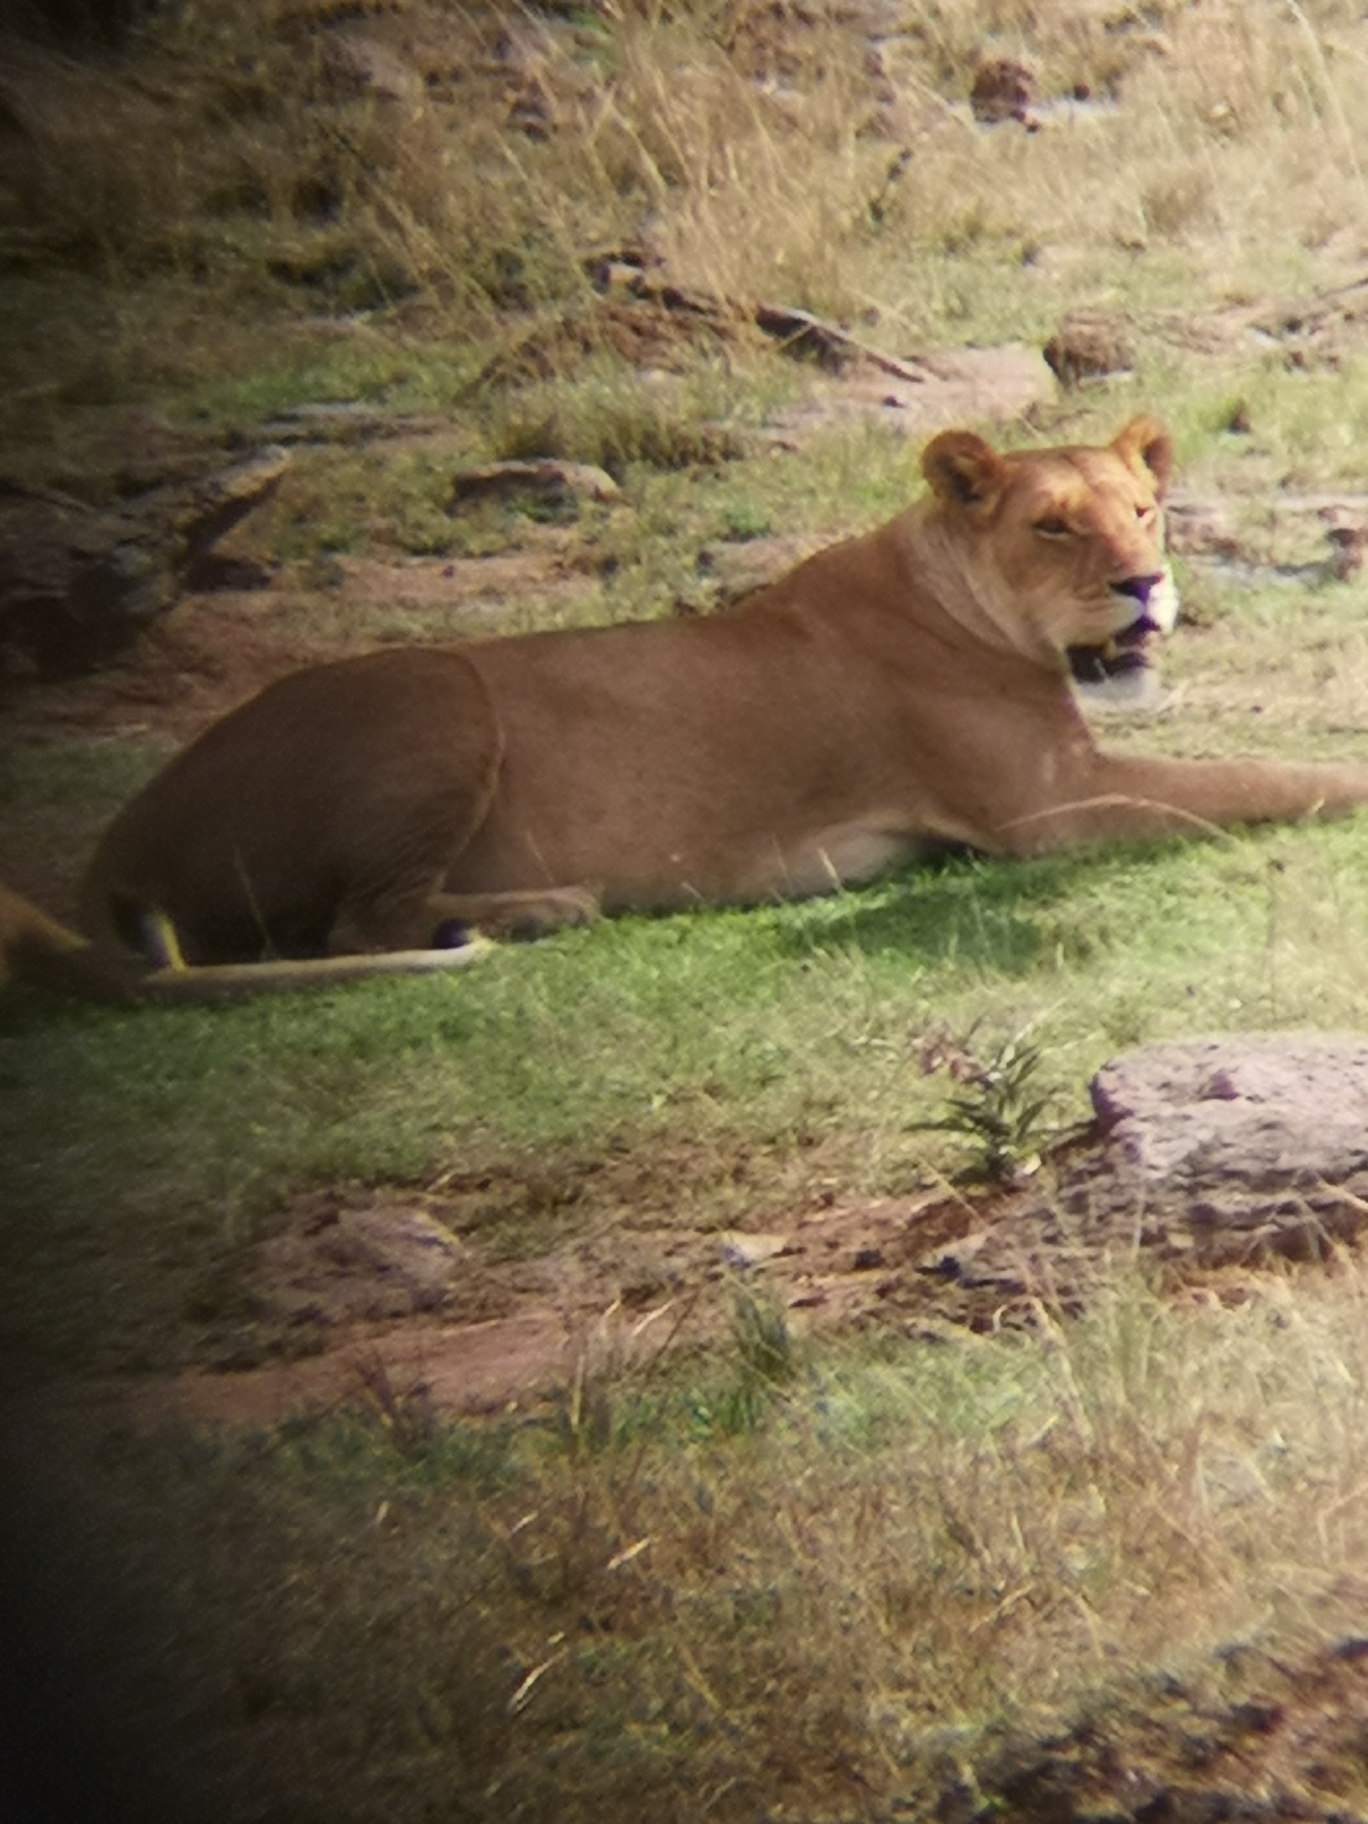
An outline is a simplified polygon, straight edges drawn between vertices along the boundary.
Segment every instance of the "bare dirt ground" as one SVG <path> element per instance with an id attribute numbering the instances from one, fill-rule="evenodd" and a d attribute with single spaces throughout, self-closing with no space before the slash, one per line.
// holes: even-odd
<path id="1" fill-rule="evenodd" d="M 1235 1652 L 1221 1672 L 1222 1695 L 1168 1678 L 1156 1679 L 1136 1700 L 1069 1728 L 1007 1743 L 975 1793 L 950 1785 L 941 1795 L 935 1816 L 952 1824 L 994 1816 L 1022 1824 L 1216 1824 L 1220 1821 L 1272 1824 L 1274 1820 L 1315 1820 L 1322 1824 L 1358 1824 L 1365 1814 L 1360 1800 L 1363 1742 L 1368 1731 L 1368 1640 L 1350 1637 L 1293 1665 L 1251 1649 Z"/>
<path id="2" fill-rule="evenodd" d="M 909 1198 L 849 1201 L 793 1212 L 778 1227 L 728 1231 L 604 1224 L 584 1238 L 517 1261 L 492 1261 L 460 1237 L 461 1196 L 316 1196 L 301 1200 L 280 1232 L 261 1247 L 253 1287 L 260 1319 L 222 1342 L 210 1366 L 138 1392 L 140 1410 L 220 1423 L 266 1425 L 284 1413 L 345 1403 L 416 1399 L 437 1412 L 480 1414 L 534 1404 L 587 1377 L 646 1372 L 665 1352 L 705 1346 L 726 1337 L 738 1295 L 780 1311 L 794 1335 L 824 1335 L 869 1327 L 942 1336 L 955 1321 L 985 1330 L 1012 1318 L 1012 1300 L 999 1295 L 964 1304 L 938 1278 L 937 1251 L 984 1220 L 1009 1221 L 1014 1196 L 985 1201 L 932 1192 Z"/>

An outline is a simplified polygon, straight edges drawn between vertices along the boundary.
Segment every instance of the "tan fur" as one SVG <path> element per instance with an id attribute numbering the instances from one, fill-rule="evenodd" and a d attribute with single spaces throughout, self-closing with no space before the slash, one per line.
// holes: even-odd
<path id="1" fill-rule="evenodd" d="M 1133 641 L 1144 608 L 1163 631 L 1170 616 L 1159 512 L 1172 454 L 1161 426 L 1140 417 L 1108 445 L 997 455 L 973 433 L 945 432 L 923 454 L 929 495 L 878 531 L 824 551 L 729 614 L 697 620 L 535 635 L 446 649 L 394 649 L 301 671 L 260 693 L 188 747 L 111 825 L 86 876 L 80 919 L 88 947 L 16 899 L 0 900 L 0 942 L 17 972 L 67 977 L 78 992 L 146 993 L 131 953 L 168 965 L 177 943 L 189 969 L 159 968 L 154 992 L 197 994 L 198 966 L 280 957 L 349 956 L 362 974 L 386 952 L 426 951 L 449 922 L 493 933 L 543 929 L 603 912 L 802 896 L 857 882 L 946 842 L 1009 857 L 1104 840 L 1336 814 L 1368 801 L 1368 769 L 1251 760 L 1192 762 L 1111 757 L 1097 749 L 1070 696 L 1066 653 Z M 267 970 L 283 986 L 310 979 L 307 963 Z"/>

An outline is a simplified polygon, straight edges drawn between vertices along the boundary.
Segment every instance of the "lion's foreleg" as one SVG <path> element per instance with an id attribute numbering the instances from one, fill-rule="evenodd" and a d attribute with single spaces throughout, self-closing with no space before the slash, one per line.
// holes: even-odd
<path id="1" fill-rule="evenodd" d="M 1289 823 L 1342 816 L 1368 803 L 1368 767 L 1288 763 L 1256 759 L 1193 761 L 1098 756 L 1098 763 L 1054 800 L 1002 822 L 996 831 L 1007 853 L 1028 854 L 1106 841 L 1214 834 L 1229 827 L 1271 822 Z"/>

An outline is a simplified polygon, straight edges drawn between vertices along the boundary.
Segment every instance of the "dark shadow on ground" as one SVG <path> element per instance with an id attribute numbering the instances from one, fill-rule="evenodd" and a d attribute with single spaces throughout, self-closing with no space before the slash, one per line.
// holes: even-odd
<path id="1" fill-rule="evenodd" d="M 1172 850 L 1174 844 L 1152 844 L 1011 862 L 992 860 L 967 852 L 949 853 L 907 869 L 878 885 L 833 896 L 795 909 L 796 917 L 775 933 L 776 948 L 800 956 L 842 942 L 869 954 L 893 953 L 929 965 L 954 963 L 1010 976 L 1026 975 L 1040 960 L 1046 945 L 1054 941 L 1047 915 L 1075 895 L 1104 886 L 1108 880 Z"/>

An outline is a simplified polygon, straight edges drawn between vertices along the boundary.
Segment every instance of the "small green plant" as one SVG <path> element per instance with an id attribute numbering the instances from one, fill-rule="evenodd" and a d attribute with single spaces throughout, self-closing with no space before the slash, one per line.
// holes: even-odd
<path id="1" fill-rule="evenodd" d="M 955 1073 L 961 1089 L 947 1103 L 946 1113 L 927 1127 L 964 1136 L 977 1149 L 970 1174 L 1000 1184 L 1036 1168 L 1046 1134 L 1045 1121 L 1053 1102 L 1052 1092 L 1039 1090 L 1038 1077 L 1043 1053 L 1020 1032 L 1002 1042 L 984 1062 L 974 1058 L 967 1041 L 957 1052 Z"/>
<path id="2" fill-rule="evenodd" d="M 785 1313 L 769 1297 L 741 1283 L 734 1288 L 730 1348 L 719 1363 L 721 1373 L 692 1388 L 684 1400 L 698 1434 L 714 1439 L 734 1437 L 759 1431 L 771 1406 L 794 1381 L 799 1371 Z"/>
<path id="3" fill-rule="evenodd" d="M 756 1430 L 773 1400 L 797 1373 L 791 1336 L 783 1310 L 767 1298 L 742 1285 L 735 1294 L 732 1322 L 735 1379 L 718 1409 L 722 1430 L 732 1433 Z"/>
<path id="4" fill-rule="evenodd" d="M 765 537 L 773 532 L 773 523 L 769 514 L 749 501 L 739 501 L 729 506 L 724 519 L 724 536 L 731 541 L 744 542 Z"/>

